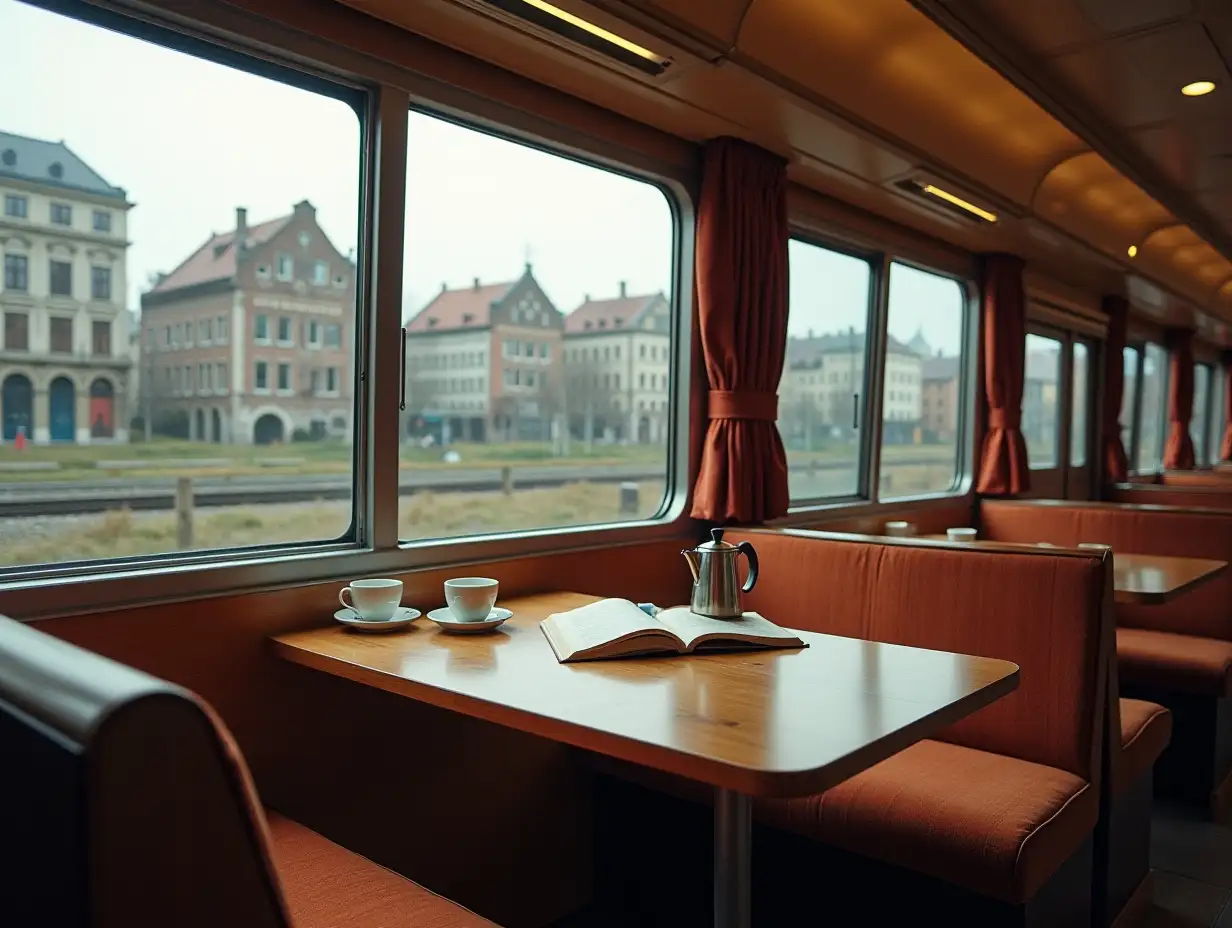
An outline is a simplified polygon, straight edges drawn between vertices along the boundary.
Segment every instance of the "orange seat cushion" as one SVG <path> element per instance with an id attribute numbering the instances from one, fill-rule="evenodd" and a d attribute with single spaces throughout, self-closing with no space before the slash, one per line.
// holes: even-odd
<path id="1" fill-rule="evenodd" d="M 944 742 L 922 741 L 823 794 L 795 799 L 757 801 L 754 814 L 764 823 L 932 876 L 981 894 L 1015 904 L 1028 901 L 1093 830 L 1098 816 L 1098 797 L 1082 778 L 1054 768 Z"/>
<path id="2" fill-rule="evenodd" d="M 1154 685 L 1167 689 L 1221 697 L 1229 695 L 1230 671 L 1232 667 L 1232 642 L 1147 629 L 1119 628 L 1117 632 L 1118 669 L 1124 682 Z"/>
<path id="3" fill-rule="evenodd" d="M 351 852 L 303 826 L 273 812 L 267 813 L 273 856 L 295 928 L 494 928 L 491 922 L 397 874 Z"/>
<path id="4" fill-rule="evenodd" d="M 1168 745 L 1172 731 L 1172 717 L 1169 710 L 1157 704 L 1141 700 L 1122 698 L 1119 702 L 1121 737 L 1121 750 L 1119 758 L 1113 769 L 1113 789 L 1118 791 L 1129 787 L 1150 769 Z"/>

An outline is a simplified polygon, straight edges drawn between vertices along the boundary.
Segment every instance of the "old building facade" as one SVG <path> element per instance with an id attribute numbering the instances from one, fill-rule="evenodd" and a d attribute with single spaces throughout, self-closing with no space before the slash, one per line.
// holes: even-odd
<path id="1" fill-rule="evenodd" d="M 125 190 L 110 184 L 62 142 L 50 142 L 0 132 L 0 250 L 4 257 L 0 287 L 0 441 L 68 442 L 127 441 L 130 356 L 129 315 L 125 308 L 128 199 Z"/>
<path id="2" fill-rule="evenodd" d="M 141 404 L 156 433 L 212 442 L 269 444 L 297 439 L 350 441 L 353 431 L 355 276 L 353 261 L 334 247 L 318 223 L 313 204 L 301 200 L 287 216 L 250 226 L 245 208 L 236 209 L 236 228 L 212 237 L 142 297 Z"/>

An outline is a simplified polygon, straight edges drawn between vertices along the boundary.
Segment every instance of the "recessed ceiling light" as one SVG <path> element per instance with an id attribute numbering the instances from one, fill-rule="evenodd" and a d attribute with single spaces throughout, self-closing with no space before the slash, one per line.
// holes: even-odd
<path id="1" fill-rule="evenodd" d="M 1180 88 L 1183 95 L 1194 97 L 1208 94 L 1215 90 L 1216 86 L 1214 82 L 1207 80 L 1203 80 L 1190 83 Z"/>
<path id="2" fill-rule="evenodd" d="M 1133 258 L 1137 256 L 1138 250 L 1138 246 L 1134 245 L 1130 245 L 1128 249 L 1128 257 Z"/>

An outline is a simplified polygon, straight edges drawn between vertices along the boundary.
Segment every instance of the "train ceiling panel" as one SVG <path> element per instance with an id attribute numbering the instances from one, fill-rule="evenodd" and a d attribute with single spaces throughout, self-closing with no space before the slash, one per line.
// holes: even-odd
<path id="1" fill-rule="evenodd" d="M 692 28 L 728 48 L 732 47 L 736 42 L 742 20 L 754 0 L 654 0 L 630 0 L 627 6 L 658 14 L 663 20 Z M 602 0 L 598 0 L 597 6 L 604 6 Z"/>

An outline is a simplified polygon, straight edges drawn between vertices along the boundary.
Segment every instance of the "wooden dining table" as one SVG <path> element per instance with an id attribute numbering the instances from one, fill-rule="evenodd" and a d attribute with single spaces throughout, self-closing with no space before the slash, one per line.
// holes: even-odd
<path id="1" fill-rule="evenodd" d="M 1114 598 L 1117 603 L 1153 605 L 1165 604 L 1217 577 L 1229 566 L 1227 561 L 1213 559 L 1121 552 L 1113 550 L 1114 576 Z M 977 540 L 972 542 L 950 542 L 954 544 L 968 544 L 1009 549 L 1027 547 L 1056 547 L 1045 543 L 1015 542 Z M 945 535 L 920 535 L 924 540 L 949 541 Z"/>
<path id="2" fill-rule="evenodd" d="M 811 795 L 826 790 L 1015 690 L 1019 669 L 1011 662 L 805 632 L 799 633 L 808 646 L 788 650 L 696 653 L 692 655 L 559 664 L 538 625 L 548 615 L 585 605 L 600 598 L 582 593 L 554 592 L 503 601 L 514 617 L 492 632 L 480 635 L 455 635 L 419 622 L 403 633 L 372 635 L 333 625 L 279 636 L 272 641 L 277 653 L 288 661 L 439 707 L 619 759 L 700 781 L 714 787 L 714 924 L 720 928 L 749 928 L 753 798 Z M 773 616 L 779 624 L 791 626 L 791 616 Z"/>

